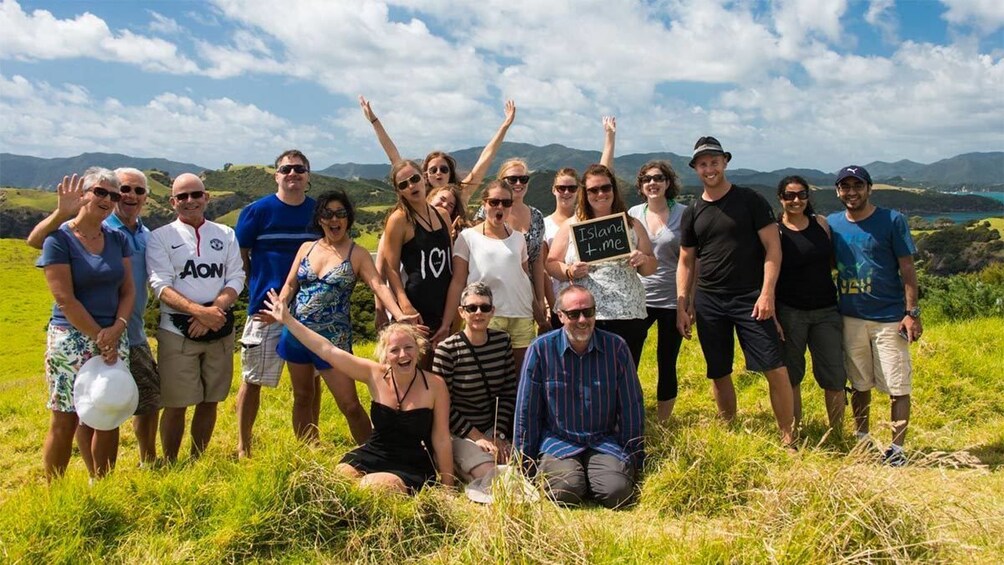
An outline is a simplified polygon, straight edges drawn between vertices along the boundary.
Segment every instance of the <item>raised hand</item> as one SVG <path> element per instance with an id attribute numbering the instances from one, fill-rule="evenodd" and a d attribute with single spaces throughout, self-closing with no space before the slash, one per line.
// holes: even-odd
<path id="1" fill-rule="evenodd" d="M 83 178 L 74 173 L 71 177 L 64 176 L 62 181 L 57 187 L 57 212 L 61 218 L 71 218 L 76 215 L 82 204 L 82 198 L 85 192 L 83 184 Z"/>
<path id="2" fill-rule="evenodd" d="M 279 299 L 278 294 L 273 290 L 269 290 L 266 299 L 264 303 L 265 307 L 261 312 L 261 313 L 270 315 L 277 323 L 284 324 L 289 314 L 287 305 Z"/>
<path id="3" fill-rule="evenodd" d="M 359 99 L 359 103 L 365 118 L 371 123 L 375 122 L 377 118 L 371 108 L 370 102 L 360 95 L 358 99 Z"/>
<path id="4" fill-rule="evenodd" d="M 505 114 L 505 118 L 504 125 L 508 127 L 508 126 L 512 124 L 515 118 L 516 110 L 515 102 L 510 99 L 506 101 L 504 109 Z"/>
<path id="5" fill-rule="evenodd" d="M 603 116 L 602 121 L 605 132 L 610 133 L 616 133 L 616 118 L 613 116 Z"/>

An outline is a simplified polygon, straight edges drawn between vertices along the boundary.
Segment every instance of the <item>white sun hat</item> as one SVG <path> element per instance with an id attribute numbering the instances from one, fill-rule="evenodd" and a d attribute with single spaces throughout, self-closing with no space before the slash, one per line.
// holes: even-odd
<path id="1" fill-rule="evenodd" d="M 518 503 L 535 502 L 539 500 L 539 493 L 530 481 L 526 479 L 518 469 L 508 465 L 496 465 L 496 467 L 481 477 L 472 481 L 465 487 L 465 494 L 472 501 L 483 504 L 493 504 L 497 498 L 503 498 Z"/>
<path id="2" fill-rule="evenodd" d="M 133 415 L 137 407 L 139 398 L 137 386 L 125 362 L 120 358 L 114 364 L 108 365 L 101 356 L 95 356 L 83 364 L 75 379 L 73 397 L 75 410 L 81 422 L 92 428 L 103 431 L 112 430 L 118 427 Z"/>

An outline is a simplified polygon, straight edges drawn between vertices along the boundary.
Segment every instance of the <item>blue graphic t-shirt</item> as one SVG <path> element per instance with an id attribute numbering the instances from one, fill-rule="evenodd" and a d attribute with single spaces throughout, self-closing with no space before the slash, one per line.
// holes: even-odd
<path id="1" fill-rule="evenodd" d="M 235 228 L 236 236 L 241 249 L 250 249 L 250 271 L 248 275 L 249 303 L 249 316 L 258 313 L 263 307 L 268 290 L 273 289 L 279 292 L 284 283 L 301 244 L 319 237 L 311 228 L 312 218 L 315 201 L 308 196 L 302 204 L 295 206 L 284 204 L 274 193 L 256 201 L 242 210 Z"/>
<path id="2" fill-rule="evenodd" d="M 894 210 L 877 208 L 869 217 L 857 222 L 848 221 L 844 211 L 833 213 L 827 217 L 831 230 L 838 273 L 837 283 L 839 311 L 844 315 L 879 322 L 894 322 L 902 319 L 905 311 L 905 293 L 897 259 L 915 254 L 916 248 L 912 240 L 906 218 Z"/>

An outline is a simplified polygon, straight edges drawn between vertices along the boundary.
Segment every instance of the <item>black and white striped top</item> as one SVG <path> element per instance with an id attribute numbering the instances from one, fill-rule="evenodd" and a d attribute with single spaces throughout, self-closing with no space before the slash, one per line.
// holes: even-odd
<path id="1" fill-rule="evenodd" d="M 497 431 L 505 434 L 505 438 L 511 438 L 517 381 L 510 339 L 506 332 L 488 328 L 488 340 L 484 345 L 472 346 L 461 331 L 440 342 L 435 351 L 432 370 L 445 379 L 450 395 L 450 427 L 453 434 L 459 437 L 466 437 L 473 427 L 484 433 L 496 424 L 496 397 L 498 401 L 498 414 Z"/>

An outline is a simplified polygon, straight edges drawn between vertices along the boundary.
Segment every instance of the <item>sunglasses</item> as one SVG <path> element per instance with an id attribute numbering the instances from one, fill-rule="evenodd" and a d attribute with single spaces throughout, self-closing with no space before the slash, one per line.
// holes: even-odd
<path id="1" fill-rule="evenodd" d="M 606 184 L 598 186 L 587 188 L 586 191 L 589 195 L 606 194 L 612 192 L 613 188 L 613 184 Z"/>
<path id="2" fill-rule="evenodd" d="M 206 193 L 203 191 L 195 191 L 187 193 L 182 193 L 171 196 L 179 202 L 185 202 L 190 198 L 194 200 L 200 199 L 204 197 Z"/>
<path id="3" fill-rule="evenodd" d="M 642 184 L 646 184 L 650 182 L 657 182 L 657 183 L 666 181 L 666 176 L 662 174 L 657 174 L 653 175 L 643 175 L 639 177 L 639 182 Z"/>
<path id="4" fill-rule="evenodd" d="M 318 214 L 322 219 L 331 219 L 335 217 L 342 219 L 347 218 L 349 214 L 347 209 L 343 208 L 334 209 L 324 208 L 319 211 Z"/>
<path id="5" fill-rule="evenodd" d="M 421 174 L 416 173 L 406 179 L 398 182 L 397 181 L 396 186 L 399 191 L 407 188 L 411 185 L 418 184 L 422 179 Z"/>
<path id="6" fill-rule="evenodd" d="M 490 313 L 493 309 L 493 304 L 468 304 L 466 305 L 462 305 L 461 308 L 468 313 L 474 313 L 479 310 L 483 313 Z"/>
<path id="7" fill-rule="evenodd" d="M 488 207 L 496 207 L 501 206 L 504 208 L 511 208 L 513 204 L 513 200 L 508 198 L 503 199 L 493 198 L 489 198 L 484 201 Z"/>
<path id="8" fill-rule="evenodd" d="M 449 174 L 450 170 L 449 166 L 443 165 L 438 166 L 431 166 L 425 170 L 427 174 Z"/>
<path id="9" fill-rule="evenodd" d="M 513 185 L 518 184 L 527 185 L 530 179 L 530 175 L 514 175 L 503 177 L 503 180 Z"/>
<path id="10" fill-rule="evenodd" d="M 297 174 L 303 174 L 309 172 L 306 166 L 299 164 L 295 164 L 291 165 L 287 164 L 288 165 L 283 165 L 277 168 L 277 172 L 284 175 L 287 175 L 294 171 Z"/>
<path id="11" fill-rule="evenodd" d="M 578 188 L 578 185 L 554 185 L 553 189 L 554 188 L 557 192 L 571 194 L 576 192 Z"/>
<path id="12" fill-rule="evenodd" d="M 794 192 L 784 191 L 781 197 L 784 201 L 793 201 L 797 199 L 800 200 L 807 200 L 809 196 L 807 191 L 802 191 Z"/>
<path id="13" fill-rule="evenodd" d="M 126 194 L 135 193 L 137 196 L 147 194 L 147 188 L 142 186 L 138 186 L 122 185 L 120 189 L 121 194 Z"/>
<path id="14" fill-rule="evenodd" d="M 571 320 L 578 320 L 582 315 L 586 318 L 593 318 L 596 313 L 596 306 L 581 309 L 567 310 L 562 309 L 561 312 L 563 312 L 565 316 Z"/>
<path id="15" fill-rule="evenodd" d="M 112 202 L 116 203 L 120 201 L 122 197 L 120 193 L 111 191 L 101 187 L 93 187 L 89 189 L 96 197 L 101 198 L 108 198 Z"/>

